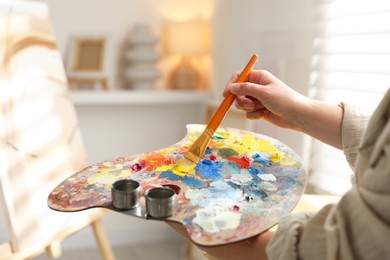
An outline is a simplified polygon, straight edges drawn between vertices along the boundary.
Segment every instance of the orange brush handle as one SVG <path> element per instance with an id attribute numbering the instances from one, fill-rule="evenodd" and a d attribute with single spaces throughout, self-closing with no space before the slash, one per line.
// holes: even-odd
<path id="1" fill-rule="evenodd" d="M 224 118 L 235 99 L 235 95 L 234 95 L 229 91 L 213 116 L 209 122 L 207 126 L 207 128 L 213 131 L 214 133 L 216 129 L 217 129 Z M 239 76 L 236 82 L 245 82 L 246 79 L 252 70 L 259 57 L 255 53 L 252 57 L 244 69 Z"/>

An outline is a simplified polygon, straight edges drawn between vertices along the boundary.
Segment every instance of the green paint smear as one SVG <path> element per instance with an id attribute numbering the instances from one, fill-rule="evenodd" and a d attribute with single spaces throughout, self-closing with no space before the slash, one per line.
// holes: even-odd
<path id="1" fill-rule="evenodd" d="M 230 134 L 224 131 L 216 131 L 214 134 L 212 139 L 216 140 L 220 139 L 224 139 L 229 138 Z"/>
<path id="2" fill-rule="evenodd" d="M 238 155 L 238 153 L 234 150 L 230 148 L 222 148 L 218 151 L 218 155 L 224 159 L 229 158 L 229 157 Z"/>

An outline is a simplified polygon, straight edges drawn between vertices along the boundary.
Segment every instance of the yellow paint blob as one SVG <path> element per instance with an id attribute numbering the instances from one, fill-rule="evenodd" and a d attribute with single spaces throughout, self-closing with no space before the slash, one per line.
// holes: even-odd
<path id="1" fill-rule="evenodd" d="M 286 154 L 281 158 L 280 163 L 280 165 L 285 166 L 291 166 L 296 165 L 297 161 L 292 158 L 287 154 Z"/>
<path id="2" fill-rule="evenodd" d="M 273 153 L 277 151 L 277 150 L 275 146 L 271 144 L 269 140 L 258 140 L 255 147 L 252 149 L 255 149 L 264 152 L 269 153 Z"/>
<path id="3" fill-rule="evenodd" d="M 180 159 L 179 160 L 176 165 L 172 170 L 173 173 L 177 175 L 182 177 L 187 175 L 188 173 L 192 173 L 194 170 L 197 164 L 192 162 L 186 158 L 184 157 Z"/>
<path id="4" fill-rule="evenodd" d="M 272 153 L 277 151 L 277 150 L 274 145 L 272 145 L 270 140 L 256 140 L 254 136 L 250 134 L 246 134 L 242 136 L 236 135 L 238 136 L 232 136 L 228 139 L 221 141 L 216 144 L 216 148 L 229 148 L 237 152 L 239 156 L 256 151 L 260 151 L 268 153 Z"/>
<path id="5" fill-rule="evenodd" d="M 280 161 L 281 157 L 280 159 L 279 153 L 275 152 L 275 154 L 274 152 L 270 159 L 271 161 L 275 163 Z"/>
<path id="6" fill-rule="evenodd" d="M 169 170 L 170 170 L 176 165 L 174 164 L 171 164 L 167 165 L 163 165 L 155 168 L 155 171 L 159 172 L 163 172 Z"/>
<path id="7" fill-rule="evenodd" d="M 296 160 L 292 159 L 291 156 L 284 152 L 280 151 L 276 152 L 275 152 L 270 159 L 271 159 L 271 161 L 276 163 L 279 162 L 281 166 L 291 166 L 296 164 Z"/>

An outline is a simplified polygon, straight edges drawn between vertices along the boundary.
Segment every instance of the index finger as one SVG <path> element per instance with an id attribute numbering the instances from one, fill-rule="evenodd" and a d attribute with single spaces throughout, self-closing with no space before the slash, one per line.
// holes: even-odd
<path id="1" fill-rule="evenodd" d="M 236 82 L 240 74 L 240 72 L 236 71 L 238 72 L 233 73 L 227 83 L 223 92 L 223 96 L 225 96 L 229 90 L 230 89 L 230 85 Z"/>

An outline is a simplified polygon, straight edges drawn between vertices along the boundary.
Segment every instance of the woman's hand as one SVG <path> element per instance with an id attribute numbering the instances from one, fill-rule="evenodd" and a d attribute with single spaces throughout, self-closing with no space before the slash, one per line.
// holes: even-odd
<path id="1" fill-rule="evenodd" d="M 272 237 L 273 233 L 272 231 L 266 231 L 261 234 L 245 240 L 229 244 L 217 246 L 198 246 L 198 248 L 205 252 L 214 259 L 234 260 L 247 259 L 252 259 L 265 260 L 269 258 L 267 258 L 265 249 L 269 241 Z M 177 232 L 185 238 L 190 240 L 187 232 L 185 228 L 182 224 L 174 222 L 168 221 L 166 223 L 170 226 Z"/>
<path id="2" fill-rule="evenodd" d="M 298 127 L 296 124 L 308 99 L 304 96 L 293 90 L 284 83 L 268 72 L 263 70 L 257 70 L 251 72 L 246 83 L 235 83 L 239 73 L 232 75 L 224 91 L 224 95 L 230 90 L 236 97 L 235 104 L 237 108 L 246 112 L 247 118 L 252 119 L 258 119 L 262 118 L 280 127 L 296 129 Z"/>
<path id="3" fill-rule="evenodd" d="M 224 91 L 224 95 L 230 90 L 236 97 L 235 104 L 237 108 L 246 112 L 247 119 L 264 119 L 279 127 L 292 129 L 303 132 L 335 147 L 341 148 L 341 124 L 343 112 L 341 107 L 335 105 L 313 100 L 295 91 L 270 73 L 264 70 L 254 70 L 249 75 L 246 82 L 242 83 L 234 83 L 238 77 L 238 73 L 232 75 Z"/>

